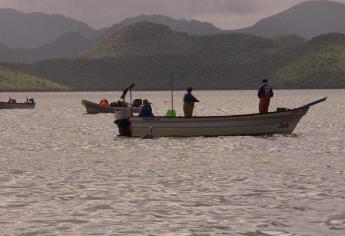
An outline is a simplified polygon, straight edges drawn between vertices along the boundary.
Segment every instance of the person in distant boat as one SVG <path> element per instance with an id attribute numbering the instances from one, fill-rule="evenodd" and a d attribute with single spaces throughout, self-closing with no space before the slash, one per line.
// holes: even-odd
<path id="1" fill-rule="evenodd" d="M 8 103 L 14 104 L 15 102 L 16 104 L 16 99 L 12 99 L 11 96 L 8 101 Z"/>
<path id="2" fill-rule="evenodd" d="M 143 100 L 143 104 L 140 108 L 139 117 L 154 117 L 154 113 L 153 115 L 152 110 L 151 103 L 146 99 Z"/>
<path id="3" fill-rule="evenodd" d="M 191 117 L 193 116 L 194 104 L 195 102 L 199 102 L 199 100 L 192 95 L 192 87 L 188 87 L 187 89 L 187 93 L 185 94 L 183 99 L 184 105 L 183 104 L 184 116 L 187 117 Z"/>
<path id="4" fill-rule="evenodd" d="M 258 91 L 258 96 L 260 100 L 259 105 L 259 112 L 262 113 L 267 113 L 269 108 L 270 103 L 270 99 L 274 96 L 272 87 L 268 84 L 268 80 L 266 79 L 264 79 L 261 84 Z"/>
<path id="5" fill-rule="evenodd" d="M 103 98 L 100 102 L 100 105 L 103 107 L 108 107 L 109 105 L 109 103 L 107 99 Z"/>

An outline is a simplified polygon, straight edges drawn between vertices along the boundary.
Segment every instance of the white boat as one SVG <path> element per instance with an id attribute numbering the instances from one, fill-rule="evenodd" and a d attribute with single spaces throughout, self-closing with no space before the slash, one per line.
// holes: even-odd
<path id="1" fill-rule="evenodd" d="M 82 104 L 86 109 L 87 114 L 91 114 L 106 113 L 115 113 L 115 108 L 117 107 L 110 106 L 104 107 L 97 103 L 92 102 L 87 100 L 82 100 L 81 102 Z"/>
<path id="2" fill-rule="evenodd" d="M 275 112 L 260 114 L 252 114 L 225 116 L 194 117 L 190 118 L 180 117 L 138 117 L 130 116 L 130 112 L 123 110 L 119 110 L 115 113 L 117 117 L 115 123 L 118 125 L 121 136 L 139 137 L 181 137 L 210 136 L 228 136 L 251 135 L 287 134 L 292 134 L 301 118 L 306 114 L 311 106 L 326 100 L 328 98 L 324 98 L 295 109 L 280 109 Z"/>

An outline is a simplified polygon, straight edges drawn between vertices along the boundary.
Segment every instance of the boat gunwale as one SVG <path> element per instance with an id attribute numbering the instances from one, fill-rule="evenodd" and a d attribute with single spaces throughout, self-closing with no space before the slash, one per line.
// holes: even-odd
<path id="1" fill-rule="evenodd" d="M 291 112 L 302 111 L 304 111 L 304 114 L 301 114 L 302 116 L 306 114 L 306 113 L 309 109 L 309 107 L 299 107 L 301 108 L 287 109 L 289 110 L 271 112 L 265 113 L 261 113 L 241 114 L 237 115 L 219 116 L 204 116 L 186 117 L 182 116 L 176 117 L 158 116 L 150 117 L 143 117 L 133 116 L 129 119 L 132 120 L 132 118 L 136 118 L 136 122 L 138 120 L 147 121 L 151 121 L 159 119 L 170 120 L 176 119 L 177 120 L 183 119 L 190 120 L 197 118 L 198 119 L 220 118 L 237 118 L 246 117 L 263 116 L 279 114 Z"/>

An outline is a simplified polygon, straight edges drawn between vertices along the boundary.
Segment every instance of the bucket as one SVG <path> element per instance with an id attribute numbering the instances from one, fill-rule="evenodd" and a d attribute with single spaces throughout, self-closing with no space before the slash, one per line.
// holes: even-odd
<path id="1" fill-rule="evenodd" d="M 176 111 L 174 110 L 168 110 L 165 115 L 167 117 L 176 117 Z"/>

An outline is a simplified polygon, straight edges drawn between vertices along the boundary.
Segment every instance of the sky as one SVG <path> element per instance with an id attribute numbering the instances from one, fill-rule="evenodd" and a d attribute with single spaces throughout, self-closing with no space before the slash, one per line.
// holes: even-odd
<path id="1" fill-rule="evenodd" d="M 280 12 L 294 5 L 307 0 L 0 0 L 0 8 L 10 8 L 25 12 L 40 12 L 50 14 L 61 14 L 84 22 L 95 28 L 108 27 L 126 18 L 144 14 L 161 14 L 175 18 L 194 19 L 209 22 L 222 29 L 236 29 L 253 25 L 259 20 Z M 345 0 L 336 0 L 336 1 L 345 3 Z"/>

